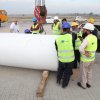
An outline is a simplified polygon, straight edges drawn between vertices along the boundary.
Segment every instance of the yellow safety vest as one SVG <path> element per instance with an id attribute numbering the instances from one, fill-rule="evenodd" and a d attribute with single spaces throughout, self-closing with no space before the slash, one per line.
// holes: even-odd
<path id="1" fill-rule="evenodd" d="M 77 33 L 77 39 L 75 41 L 75 50 L 79 50 L 79 48 L 82 42 L 78 37 L 79 36 L 83 37 L 82 36 L 82 32 L 80 31 L 81 32 Z"/>
<path id="2" fill-rule="evenodd" d="M 81 54 L 81 61 L 86 62 L 94 61 L 95 57 L 95 55 L 97 48 L 97 40 L 96 36 L 92 35 L 88 35 L 86 38 L 88 42 L 88 45 L 85 49 L 85 51 L 88 51 L 92 54 L 88 57 L 83 54 Z"/>
<path id="3" fill-rule="evenodd" d="M 74 51 L 72 41 L 72 35 L 70 34 L 64 34 L 66 35 L 62 35 L 57 38 L 56 41 L 58 49 L 58 60 L 62 62 L 70 62 L 74 61 L 75 57 L 74 55 Z"/>
<path id="4" fill-rule="evenodd" d="M 58 28 L 58 27 L 60 23 L 61 22 L 57 22 L 57 24 L 53 24 L 53 30 L 52 28 L 53 32 L 53 35 L 59 35 L 63 32 L 60 31 L 62 30 Z"/>
<path id="5" fill-rule="evenodd" d="M 32 31 L 32 34 L 39 34 L 39 29 L 37 30 Z M 39 24 L 35 25 L 33 23 L 32 28 L 36 28 L 38 25 Z"/>

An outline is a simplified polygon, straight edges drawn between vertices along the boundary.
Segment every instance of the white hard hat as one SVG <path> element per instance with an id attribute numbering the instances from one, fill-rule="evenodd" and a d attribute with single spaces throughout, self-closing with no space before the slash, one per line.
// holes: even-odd
<path id="1" fill-rule="evenodd" d="M 83 28 L 84 29 L 86 29 L 92 31 L 94 30 L 94 25 L 90 23 L 86 23 Z"/>
<path id="2" fill-rule="evenodd" d="M 55 15 L 54 20 L 58 20 L 59 19 L 57 15 L 56 17 Z"/>

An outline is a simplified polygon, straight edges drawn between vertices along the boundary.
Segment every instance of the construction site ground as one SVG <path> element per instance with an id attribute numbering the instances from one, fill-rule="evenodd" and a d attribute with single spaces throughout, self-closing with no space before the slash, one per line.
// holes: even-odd
<path id="1" fill-rule="evenodd" d="M 42 72 L 42 71 L 31 69 L 18 68 L 7 66 L 0 66 L 0 100 L 100 100 L 100 65 L 99 58 L 100 60 L 100 54 L 97 54 L 97 56 L 94 67 L 93 68 L 93 83 L 91 88 L 83 89 L 77 86 L 78 77 L 79 73 L 79 69 L 75 70 L 74 69 L 74 74 L 71 78 L 68 87 L 64 88 L 62 88 L 60 84 L 59 86 L 56 82 L 56 72 L 50 72 L 46 88 L 45 87 L 44 96 L 42 97 L 37 97 L 36 94 L 38 87 L 40 83 Z"/>

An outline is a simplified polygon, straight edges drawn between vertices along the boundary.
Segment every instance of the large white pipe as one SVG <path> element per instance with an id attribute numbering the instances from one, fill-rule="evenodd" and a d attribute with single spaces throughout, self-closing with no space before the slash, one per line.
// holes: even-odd
<path id="1" fill-rule="evenodd" d="M 6 33 L 0 33 L 0 65 L 11 66 L 26 68 L 30 68 L 34 69 L 45 70 L 57 71 L 58 64 L 57 59 L 57 53 L 55 47 L 55 39 L 59 36 L 55 35 L 39 35 L 27 34 Z"/>

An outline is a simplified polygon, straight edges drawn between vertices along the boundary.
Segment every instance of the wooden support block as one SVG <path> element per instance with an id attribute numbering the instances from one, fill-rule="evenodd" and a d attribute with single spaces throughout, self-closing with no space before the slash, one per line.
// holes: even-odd
<path id="1" fill-rule="evenodd" d="M 49 71 L 43 71 L 42 76 L 42 78 L 39 86 L 37 92 L 37 96 L 39 97 L 43 97 L 45 87 L 48 79 L 49 73 Z"/>

